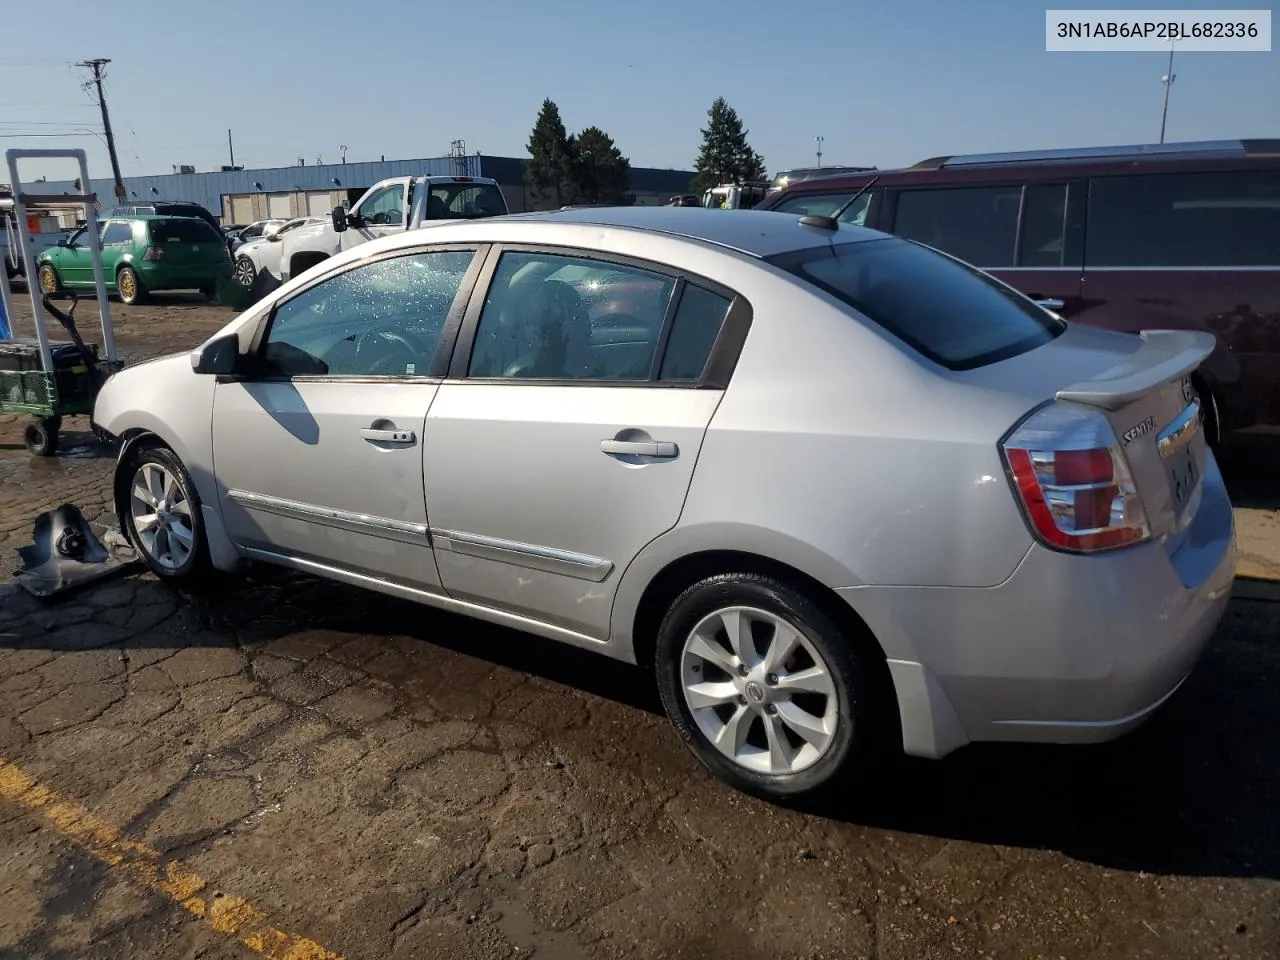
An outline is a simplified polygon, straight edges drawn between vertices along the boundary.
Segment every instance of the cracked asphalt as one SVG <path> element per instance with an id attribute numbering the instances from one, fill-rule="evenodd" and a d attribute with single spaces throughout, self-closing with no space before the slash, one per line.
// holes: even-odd
<path id="1" fill-rule="evenodd" d="M 31 790 L 0 792 L 0 958 L 232 958 L 274 954 L 211 917 L 218 898 L 241 898 L 274 926 L 353 958 L 978 958 L 1273 958 L 1280 954 L 1280 606 L 1241 591 L 1196 673 L 1161 713 L 1128 739 L 1095 748 L 971 747 L 939 763 L 904 762 L 894 778 L 822 807 L 783 809 L 736 793 L 708 778 L 669 729 L 647 675 L 582 651 L 285 571 L 258 568 L 178 592 L 135 570 L 45 605 L 0 582 L 0 758 L 63 801 L 80 805 L 112 829 L 94 834 L 197 874 L 206 918 L 148 875 L 85 845 L 86 832 Z M 37 461 L 20 448 L 17 417 L 0 416 L 0 567 L 8 574 L 37 514 L 67 501 L 103 518 L 112 462 L 73 421 L 62 457 Z M 1241 518 L 1242 571 L 1264 576 L 1280 562 L 1274 447 L 1224 457 Z M 227 309 L 174 297 L 150 307 L 112 307 L 121 348 L 130 360 L 193 346 L 228 319 Z"/>

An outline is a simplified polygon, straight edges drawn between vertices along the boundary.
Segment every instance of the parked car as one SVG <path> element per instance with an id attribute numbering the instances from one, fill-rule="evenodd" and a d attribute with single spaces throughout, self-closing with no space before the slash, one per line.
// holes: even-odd
<path id="1" fill-rule="evenodd" d="M 237 245 L 233 267 L 233 277 L 244 287 L 251 288 L 260 273 L 266 271 L 276 283 L 280 282 L 280 263 L 283 246 L 282 242 L 289 232 L 305 225 L 329 222 L 329 217 L 301 217 L 267 228 L 261 237 Z"/>
<path id="2" fill-rule="evenodd" d="M 186 289 L 197 289 L 213 300 L 219 276 L 230 277 L 231 265 L 229 253 L 221 235 L 201 219 L 183 216 L 133 215 L 106 219 L 100 223 L 100 242 L 107 289 L 127 304 L 141 303 L 151 292 Z M 66 289 L 91 289 L 95 285 L 89 232 L 83 227 L 66 240 L 43 252 L 36 263 L 41 290 L 54 296 Z"/>
<path id="3" fill-rule="evenodd" d="M 937 247 L 988 271 L 1074 322 L 1124 331 L 1158 327 L 1208 330 L 1219 340 L 1215 352 L 1196 374 L 1196 385 L 1205 402 L 1206 427 L 1213 442 L 1246 427 L 1280 426 L 1280 140 L 1244 140 L 931 158 L 907 169 L 798 183 L 768 198 L 759 208 L 796 214 L 830 214 L 857 196 L 840 217 Z"/>
<path id="4" fill-rule="evenodd" d="M 232 241 L 232 249 L 233 255 L 244 244 L 261 239 L 281 226 L 288 221 L 282 218 L 269 218 L 262 220 L 256 221 L 240 229 Z"/>
<path id="5" fill-rule="evenodd" d="M 866 777 L 886 750 L 938 758 L 973 740 L 1094 742 L 1134 728 L 1177 691 L 1224 613 L 1235 571 L 1234 515 L 1187 380 L 1214 345 L 1205 332 L 1163 331 L 1136 337 L 1065 322 L 986 274 L 920 244 L 824 219 L 653 207 L 568 210 L 443 225 L 371 241 L 296 276 L 194 351 L 121 371 L 99 393 L 93 423 L 121 441 L 114 491 L 121 524 L 153 573 L 168 582 L 258 559 L 483 619 L 654 668 L 666 711 L 698 758 L 731 784 L 769 796 L 793 795 Z"/>
<path id="6" fill-rule="evenodd" d="M 286 280 L 333 255 L 376 238 L 448 220 L 483 218 L 508 214 L 508 208 L 498 183 L 490 178 L 462 176 L 391 177 L 370 187 L 349 211 L 340 206 L 331 211 L 329 221 L 299 229 L 286 239 L 281 254 L 281 277 Z"/>

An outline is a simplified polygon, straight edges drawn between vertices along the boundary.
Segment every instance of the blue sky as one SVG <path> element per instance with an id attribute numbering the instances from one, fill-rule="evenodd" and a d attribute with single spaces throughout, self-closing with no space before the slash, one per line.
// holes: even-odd
<path id="1" fill-rule="evenodd" d="M 896 0 L 875 4 L 850 0 L 607 3 L 585 0 L 488 0 L 484 4 L 337 0 L 180 3 L 145 0 L 127 4 L 63 0 L 56 24 L 38 3 L 7 4 L 0 68 L 0 146 L 87 146 L 93 176 L 110 176 L 105 148 L 92 135 L 20 140 L 15 133 L 59 133 L 98 125 L 98 113 L 78 84 L 86 72 L 69 64 L 90 57 L 109 57 L 107 94 L 124 174 L 162 173 L 183 162 L 202 170 L 227 162 L 226 129 L 233 128 L 237 163 L 263 167 L 337 160 L 343 143 L 349 160 L 445 155 L 452 139 L 464 138 L 469 151 L 521 157 L 542 98 L 555 99 L 570 131 L 594 124 L 608 131 L 635 166 L 692 167 L 711 100 L 723 95 L 742 117 L 770 171 L 814 163 L 815 136 L 823 136 L 824 163 L 904 164 L 942 153 L 1139 142 L 1158 139 L 1165 53 L 1045 53 L 1043 4 L 1009 0 Z M 1280 52 L 1177 54 L 1168 140 L 1280 136 Z M 55 177 L 65 170 L 30 168 Z"/>

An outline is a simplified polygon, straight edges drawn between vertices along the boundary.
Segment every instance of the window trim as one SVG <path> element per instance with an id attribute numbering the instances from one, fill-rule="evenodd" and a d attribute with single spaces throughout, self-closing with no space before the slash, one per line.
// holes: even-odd
<path id="1" fill-rule="evenodd" d="M 254 366 L 262 361 L 270 330 L 281 307 L 329 280 L 369 265 L 403 257 L 445 252 L 473 252 L 473 257 L 463 277 L 442 328 L 440 340 L 426 371 L 422 374 L 396 375 L 271 374 L 255 369 L 219 378 L 218 382 L 242 382 L 265 383 L 287 382 L 402 383 L 410 384 L 437 383 L 444 379 L 461 320 L 489 252 L 489 243 L 442 243 L 404 249 L 397 249 L 363 257 L 328 270 L 287 296 L 274 302 L 259 320 L 245 357 Z"/>
<path id="2" fill-rule="evenodd" d="M 548 244 L 509 242 L 492 244 L 483 271 L 473 289 L 450 360 L 446 380 L 450 382 L 516 386 L 539 386 L 685 389 L 726 389 L 743 347 L 753 315 L 750 303 L 740 294 L 718 281 L 668 265 L 613 252 Z M 672 279 L 675 283 L 655 348 L 655 358 L 646 379 L 525 378 L 471 377 L 468 372 L 481 314 L 502 255 L 507 252 L 547 255 L 594 261 L 645 271 Z M 698 379 L 658 379 L 669 337 L 685 288 L 689 284 L 699 286 L 728 300 L 730 305 Z"/>

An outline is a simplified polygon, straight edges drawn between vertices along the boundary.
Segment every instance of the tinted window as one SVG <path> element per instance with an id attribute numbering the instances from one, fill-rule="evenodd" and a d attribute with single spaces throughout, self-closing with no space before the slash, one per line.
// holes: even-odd
<path id="1" fill-rule="evenodd" d="M 992 187 L 907 190 L 898 195 L 893 233 L 937 248 L 978 267 L 1012 266 L 1021 192 L 1021 186 L 997 186 Z"/>
<path id="2" fill-rule="evenodd" d="M 204 221 L 192 218 L 176 218 L 168 220 L 150 221 L 149 228 L 151 242 L 158 245 L 168 243 L 185 242 L 189 243 L 220 242 L 216 232 Z"/>
<path id="3" fill-rule="evenodd" d="M 501 258 L 483 308 L 470 361 L 470 377 L 557 379 L 648 380 L 674 284 L 672 278 L 635 268 L 599 261 L 550 254 L 506 253 Z"/>
<path id="4" fill-rule="evenodd" d="M 120 222 L 111 222 L 106 228 L 102 235 L 102 241 L 104 245 L 123 244 L 131 243 L 133 238 L 132 226 L 128 223 Z"/>
<path id="5" fill-rule="evenodd" d="M 1032 184 L 1026 188 L 1018 262 L 1022 266 L 1046 267 L 1064 265 L 1067 203 L 1067 188 L 1065 184 Z"/>
<path id="6" fill-rule="evenodd" d="M 470 251 L 441 251 L 387 259 L 360 266 L 310 287 L 277 307 L 266 338 L 264 358 L 269 374 L 281 375 L 413 376 L 426 374 L 437 349 L 448 314 L 474 254 Z"/>
<path id="7" fill-rule="evenodd" d="M 491 184 L 464 184 L 435 184 L 431 186 L 426 214 L 426 219 L 464 218 L 469 219 L 506 214 L 505 202 L 499 189 Z"/>
<path id="8" fill-rule="evenodd" d="M 969 369 L 1022 353 L 1054 338 L 1065 328 L 1061 322 L 1016 293 L 970 267 L 918 245 L 895 239 L 823 247 L 775 258 L 779 265 L 850 305 L 934 361 L 953 369 Z"/>
<path id="9" fill-rule="evenodd" d="M 1095 179 L 1090 184 L 1085 258 L 1091 266 L 1280 266 L 1280 170 L 1187 174 L 1159 174 Z"/>
<path id="10" fill-rule="evenodd" d="M 846 204 L 857 192 L 856 188 L 838 193 L 818 194 L 798 194 L 784 199 L 771 209 L 776 212 L 787 212 L 802 216 L 810 215 L 829 216 Z M 840 217 L 840 221 L 859 225 L 863 225 L 873 191 L 868 190 L 860 195 Z"/>
<path id="11" fill-rule="evenodd" d="M 681 296 L 663 358 L 660 376 L 663 380 L 696 380 L 700 378 L 730 305 L 729 299 L 697 286 L 687 283 Z"/>

